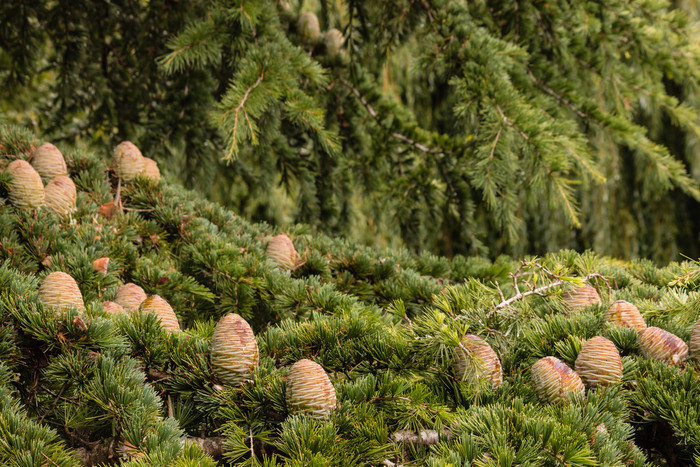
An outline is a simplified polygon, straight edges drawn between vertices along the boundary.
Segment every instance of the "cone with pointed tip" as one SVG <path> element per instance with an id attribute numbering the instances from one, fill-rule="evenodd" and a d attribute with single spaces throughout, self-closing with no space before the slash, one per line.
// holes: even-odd
<path id="1" fill-rule="evenodd" d="M 76 187 L 70 178 L 66 176 L 61 175 L 54 178 L 45 188 L 45 203 L 47 208 L 55 213 L 59 216 L 64 218 L 68 217 L 75 211 L 77 198 Z"/>
<path id="2" fill-rule="evenodd" d="M 692 358 L 697 361 L 700 361 L 700 318 L 695 325 L 689 342 L 689 352 Z"/>
<path id="3" fill-rule="evenodd" d="M 531 367 L 531 374 L 536 394 L 541 400 L 553 403 L 560 403 L 565 402 L 572 396 L 584 394 L 585 388 L 578 374 L 557 358 L 549 356 L 539 360 Z"/>
<path id="4" fill-rule="evenodd" d="M 63 156 L 59 149 L 51 143 L 45 142 L 36 149 L 33 154 L 31 160 L 31 164 L 41 177 L 48 180 L 53 180 L 55 177 L 68 175 L 67 167 Z"/>
<path id="5" fill-rule="evenodd" d="M 331 56 L 339 55 L 344 43 L 344 38 L 341 32 L 337 28 L 333 28 L 328 30 L 325 36 L 326 53 Z"/>
<path id="6" fill-rule="evenodd" d="M 320 38 L 320 28 L 317 16 L 311 12 L 303 12 L 299 18 L 297 25 L 298 32 L 302 42 L 309 44 L 315 43 Z"/>
<path id="7" fill-rule="evenodd" d="M 39 300 L 47 307 L 62 310 L 73 308 L 77 309 L 81 314 L 84 310 L 84 304 L 81 292 L 75 280 L 69 275 L 63 272 L 53 272 L 44 278 L 39 288 Z"/>
<path id="8" fill-rule="evenodd" d="M 174 311 L 167 301 L 157 295 L 151 295 L 141 304 L 141 310 L 145 313 L 151 312 L 156 314 L 160 319 L 162 327 L 171 332 L 177 331 L 181 330 L 178 322 L 177 317 Z"/>
<path id="9" fill-rule="evenodd" d="M 326 373 L 320 365 L 308 359 L 304 359 L 295 363 L 291 368 L 287 379 L 286 394 L 287 407 L 290 414 L 308 414 L 317 419 L 327 418 L 335 407 L 337 402 L 335 390 Z"/>
<path id="10" fill-rule="evenodd" d="M 455 356 L 453 362 L 453 368 L 456 377 L 461 380 L 477 386 L 487 381 L 491 386 L 496 387 L 502 383 L 502 371 L 500 361 L 490 345 L 479 336 L 468 334 L 461 339 L 461 344 L 455 351 Z"/>
<path id="11" fill-rule="evenodd" d="M 153 180 L 157 182 L 161 180 L 161 175 L 157 164 L 154 160 L 150 158 L 145 157 L 143 158 L 144 164 L 143 170 L 141 174 L 142 175 Z"/>
<path id="12" fill-rule="evenodd" d="M 117 290 L 114 301 L 123 307 L 128 313 L 138 309 L 143 301 L 145 301 L 147 297 L 142 288 L 135 284 L 131 283 L 126 283 Z"/>
<path id="13" fill-rule="evenodd" d="M 580 287 L 571 288 L 564 291 L 562 297 L 567 308 L 571 311 L 579 311 L 591 305 L 601 303 L 600 297 L 596 289 L 588 285 Z"/>
<path id="14" fill-rule="evenodd" d="M 125 311 L 122 307 L 122 306 L 117 303 L 110 301 L 104 301 L 103 303 L 102 301 L 104 311 L 111 315 L 117 315 L 115 314 L 125 313 Z"/>
<path id="15" fill-rule="evenodd" d="M 138 148 L 132 142 L 126 141 L 116 146 L 113 153 L 112 167 L 115 171 L 118 177 L 127 182 L 132 180 L 144 170 L 144 158 Z"/>
<path id="16" fill-rule="evenodd" d="M 267 246 L 266 251 L 267 255 L 280 267 L 284 269 L 290 270 L 294 268 L 299 260 L 299 256 L 290 238 L 285 234 L 281 234 L 271 238 Z"/>
<path id="17" fill-rule="evenodd" d="M 8 165 L 6 169 L 13 177 L 9 185 L 9 198 L 12 205 L 22 209 L 30 209 L 37 208 L 43 205 L 45 200 L 45 193 L 43 184 L 40 176 L 32 166 L 27 162 L 23 160 L 15 160 Z"/>
<path id="18" fill-rule="evenodd" d="M 641 331 L 646 328 L 646 324 L 641 314 L 635 305 L 626 301 L 618 300 L 611 304 L 609 308 L 606 310 L 605 317 L 606 321 L 622 326 L 636 329 L 637 331 Z"/>
<path id="19" fill-rule="evenodd" d="M 250 379 L 258 364 L 259 351 L 253 331 L 245 319 L 234 313 L 230 313 L 222 318 L 218 323 L 213 334 L 211 344 L 211 362 L 214 373 L 224 383 L 230 385 L 238 385 Z"/>
<path id="20" fill-rule="evenodd" d="M 575 363 L 575 370 L 578 374 L 586 386 L 591 388 L 610 385 L 621 381 L 623 374 L 623 370 L 621 358 L 619 352 L 614 344 L 609 340 L 603 337 L 597 336 L 586 341 L 583 345 Z"/>
<path id="21" fill-rule="evenodd" d="M 655 360 L 667 363 L 671 365 L 680 365 L 685 361 L 688 355 L 688 346 L 677 336 L 663 329 L 656 327 L 647 327 L 639 333 L 639 342 L 642 354 Z"/>

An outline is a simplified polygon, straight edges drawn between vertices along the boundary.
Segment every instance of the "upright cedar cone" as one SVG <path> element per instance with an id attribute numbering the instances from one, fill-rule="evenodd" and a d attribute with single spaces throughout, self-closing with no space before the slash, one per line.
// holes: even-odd
<path id="1" fill-rule="evenodd" d="M 266 251 L 267 255 L 280 267 L 284 269 L 290 270 L 294 268 L 299 260 L 299 256 L 290 238 L 285 234 L 281 234 L 271 238 L 267 246 Z"/>
<path id="2" fill-rule="evenodd" d="M 121 313 L 125 313 L 125 311 L 122 307 L 122 306 L 117 303 L 110 301 L 104 301 L 103 303 L 102 301 L 104 311 L 111 315 L 119 314 Z"/>
<path id="3" fill-rule="evenodd" d="M 77 198 L 76 187 L 70 178 L 66 176 L 61 175 L 54 178 L 45 188 L 45 203 L 47 208 L 61 217 L 68 217 L 75 210 Z"/>
<path id="4" fill-rule="evenodd" d="M 132 180 L 144 171 L 144 158 L 138 148 L 132 143 L 128 141 L 121 143 L 114 148 L 112 166 L 118 177 L 127 182 Z"/>
<path id="5" fill-rule="evenodd" d="M 286 396 L 287 407 L 290 415 L 306 413 L 317 419 L 327 418 L 337 403 L 335 390 L 326 373 L 320 365 L 308 359 L 304 359 L 295 363 L 291 368 L 287 379 Z"/>
<path id="6" fill-rule="evenodd" d="M 550 356 L 539 360 L 531 367 L 531 374 L 536 394 L 541 400 L 553 403 L 560 403 L 565 402 L 572 396 L 585 393 L 585 388 L 578 374 L 557 358 Z"/>
<path id="7" fill-rule="evenodd" d="M 302 42 L 310 44 L 317 42 L 320 35 L 320 28 L 317 16 L 311 12 L 304 12 L 299 18 L 297 25 L 298 32 Z"/>
<path id="8" fill-rule="evenodd" d="M 639 331 L 641 331 L 646 328 L 646 324 L 641 314 L 635 305 L 623 300 L 618 300 L 610 305 L 605 314 L 605 320 L 621 326 L 633 328 Z"/>
<path id="9" fill-rule="evenodd" d="M 36 149 L 33 154 L 31 160 L 32 165 L 42 178 L 52 181 L 55 177 L 68 175 L 67 167 L 63 156 L 59 149 L 51 143 L 45 142 Z"/>
<path id="10" fill-rule="evenodd" d="M 117 290 L 114 301 L 123 307 L 126 311 L 131 312 L 138 309 L 142 302 L 146 300 L 146 295 L 142 288 L 135 284 L 131 283 L 126 283 Z"/>
<path id="11" fill-rule="evenodd" d="M 218 323 L 213 334 L 211 344 L 211 362 L 213 370 L 217 377 L 226 384 L 233 385 L 238 385 L 251 378 L 254 371 L 258 365 L 259 351 L 253 332 L 247 321 L 237 314 L 232 313 L 223 317 Z"/>
<path id="12" fill-rule="evenodd" d="M 69 275 L 63 272 L 53 272 L 44 278 L 38 292 L 39 298 L 45 307 L 54 308 L 61 310 L 73 308 L 77 309 L 81 314 L 84 310 L 84 304 L 81 292 L 75 280 Z"/>
<path id="13" fill-rule="evenodd" d="M 331 56 L 334 56 L 339 54 L 341 50 L 344 43 L 344 38 L 341 32 L 337 28 L 333 28 L 328 30 L 325 36 L 326 53 Z"/>
<path id="14" fill-rule="evenodd" d="M 571 311 L 579 311 L 591 305 L 601 303 L 600 297 L 596 289 L 588 285 L 580 287 L 571 288 L 564 291 L 562 297 L 567 308 Z"/>
<path id="15" fill-rule="evenodd" d="M 141 304 L 141 310 L 145 313 L 152 312 L 159 316 L 162 327 L 172 332 L 181 330 L 178 322 L 177 317 L 174 311 L 167 301 L 157 295 L 151 295 Z"/>
<path id="16" fill-rule="evenodd" d="M 499 386 L 502 382 L 502 371 L 500 361 L 490 345 L 479 336 L 468 334 L 461 339 L 461 345 L 456 349 L 453 364 L 455 375 L 458 379 L 469 382 L 475 385 L 488 381 L 494 387 Z"/>
<path id="17" fill-rule="evenodd" d="M 665 362 L 671 365 L 678 365 L 682 363 L 686 360 L 688 353 L 688 346 L 677 336 L 663 329 L 656 327 L 647 327 L 639 333 L 639 341 L 642 354 L 655 360 Z"/>
<path id="18" fill-rule="evenodd" d="M 141 174 L 145 177 L 149 178 L 157 182 L 161 180 L 161 175 L 157 164 L 154 160 L 150 158 L 145 157 L 143 158 L 144 164 L 143 170 Z"/>
<path id="19" fill-rule="evenodd" d="M 689 350 L 691 357 L 697 361 L 700 360 L 700 319 L 695 325 L 693 330 L 689 344 Z"/>
<path id="20" fill-rule="evenodd" d="M 575 363 L 575 370 L 586 385 L 592 388 L 600 386 L 605 386 L 619 382 L 622 378 L 623 374 L 623 370 L 621 358 L 619 352 L 614 344 L 609 340 L 603 337 L 597 336 L 586 341 L 583 345 Z"/>
<path id="21" fill-rule="evenodd" d="M 21 160 L 15 160 L 8 165 L 6 169 L 13 177 L 9 185 L 9 198 L 12 205 L 22 209 L 29 209 L 41 207 L 44 203 L 45 197 L 44 187 L 40 176 L 32 166 L 28 162 Z"/>

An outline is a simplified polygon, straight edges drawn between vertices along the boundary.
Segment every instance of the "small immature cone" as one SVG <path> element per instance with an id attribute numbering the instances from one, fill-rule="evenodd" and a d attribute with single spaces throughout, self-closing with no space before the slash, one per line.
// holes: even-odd
<path id="1" fill-rule="evenodd" d="M 161 176 L 157 163 L 152 159 L 145 157 L 143 158 L 144 164 L 143 170 L 141 175 L 151 179 L 157 182 L 160 180 Z"/>
<path id="2" fill-rule="evenodd" d="M 179 331 L 180 327 L 175 312 L 166 300 L 157 295 L 151 295 L 141 304 L 141 310 L 145 313 L 152 312 L 159 316 L 162 327 L 171 332 Z"/>
<path id="3" fill-rule="evenodd" d="M 284 269 L 290 270 L 294 268 L 299 259 L 299 256 L 290 238 L 285 234 L 281 234 L 271 238 L 267 246 L 266 251 L 267 255 L 280 267 Z"/>
<path id="4" fill-rule="evenodd" d="M 38 292 L 40 301 L 47 307 L 62 310 L 73 308 L 77 309 L 81 314 L 84 310 L 84 304 L 81 292 L 75 280 L 69 275 L 63 272 L 53 272 L 44 278 Z"/>
<path id="5" fill-rule="evenodd" d="M 70 178 L 66 176 L 61 175 L 54 178 L 45 188 L 45 203 L 47 208 L 63 218 L 68 217 L 75 210 L 77 199 L 76 187 Z"/>
<path id="6" fill-rule="evenodd" d="M 107 274 L 109 263 L 109 257 L 104 257 L 94 260 L 92 264 L 95 270 L 103 274 Z"/>
<path id="7" fill-rule="evenodd" d="M 132 283 L 128 283 L 118 288 L 114 301 L 123 307 L 126 311 L 131 312 L 137 310 L 143 301 L 145 301 L 147 297 L 142 288 Z"/>
<path id="8" fill-rule="evenodd" d="M 237 314 L 231 313 L 222 318 L 218 323 L 213 334 L 211 344 L 211 363 L 214 372 L 219 379 L 226 384 L 236 386 L 250 379 L 258 365 L 259 351 L 253 332 L 247 321 Z"/>
<path id="9" fill-rule="evenodd" d="M 468 334 L 461 339 L 461 345 L 456 349 L 453 364 L 454 373 L 457 378 L 463 381 L 467 381 L 472 384 L 477 385 L 486 381 L 494 387 L 499 386 L 502 382 L 502 373 L 500 361 L 490 345 L 479 336 Z"/>
<path id="10" fill-rule="evenodd" d="M 603 337 L 597 336 L 586 341 L 583 345 L 575 363 L 575 369 L 585 384 L 591 388 L 610 385 L 621 381 L 623 374 L 623 370 L 621 358 L 619 352 L 614 344 L 609 340 Z"/>
<path id="11" fill-rule="evenodd" d="M 291 368 L 287 379 L 286 396 L 287 407 L 290 414 L 308 414 L 317 419 L 327 418 L 335 407 L 337 402 L 335 390 L 326 373 L 320 365 L 308 359 L 304 359 L 295 363 Z"/>
<path id="12" fill-rule="evenodd" d="M 341 32 L 337 28 L 333 28 L 328 30 L 325 36 L 326 51 L 328 55 L 333 56 L 338 55 L 340 52 L 344 43 L 344 38 Z"/>
<path id="13" fill-rule="evenodd" d="M 102 302 L 105 313 L 106 312 L 111 315 L 119 314 L 121 313 L 125 313 L 125 311 L 122 307 L 122 306 L 114 302 L 110 301 L 105 301 L 103 302 Z"/>
<path id="14" fill-rule="evenodd" d="M 108 219 L 112 218 L 116 210 L 116 207 L 114 202 L 109 202 L 104 204 L 99 207 L 97 213 L 102 216 Z"/>
<path id="15" fill-rule="evenodd" d="M 131 181 L 144 170 L 144 158 L 141 153 L 141 151 L 132 143 L 128 141 L 121 143 L 114 148 L 112 166 L 118 176 L 124 181 Z"/>
<path id="16" fill-rule="evenodd" d="M 626 301 L 618 300 L 610 305 L 605 314 L 605 320 L 621 326 L 633 328 L 639 331 L 641 331 L 646 328 L 646 324 L 641 314 L 635 305 Z"/>
<path id="17" fill-rule="evenodd" d="M 687 358 L 689 349 L 682 339 L 663 329 L 656 327 L 647 327 L 639 333 L 639 342 L 642 354 L 655 360 L 665 362 L 671 365 L 678 365 L 683 363 Z"/>
<path id="18" fill-rule="evenodd" d="M 560 403 L 565 402 L 572 396 L 585 393 L 585 388 L 578 374 L 558 359 L 550 356 L 539 360 L 531 367 L 531 374 L 536 394 L 541 400 L 553 403 Z"/>
<path id="19" fill-rule="evenodd" d="M 594 304 L 600 304 L 601 300 L 596 289 L 588 285 L 580 287 L 571 288 L 564 291 L 562 297 L 567 308 L 571 311 L 578 311 Z"/>
<path id="20" fill-rule="evenodd" d="M 694 327 L 689 344 L 689 351 L 692 358 L 697 361 L 700 361 L 700 320 L 698 320 Z"/>
<path id="21" fill-rule="evenodd" d="M 299 18 L 297 25 L 299 35 L 303 42 L 308 43 L 315 43 L 318 39 L 320 35 L 320 28 L 317 16 L 311 12 L 304 12 Z"/>
<path id="22" fill-rule="evenodd" d="M 8 165 L 6 169 L 13 177 L 9 185 L 9 198 L 12 205 L 22 209 L 31 209 L 40 207 L 44 204 L 45 198 L 45 193 L 43 184 L 40 176 L 32 166 L 27 162 L 23 160 L 15 160 Z"/>
<path id="23" fill-rule="evenodd" d="M 51 180 L 59 176 L 68 176 L 67 167 L 63 155 L 57 147 L 50 143 L 46 142 L 39 146 L 34 152 L 31 159 L 31 164 L 41 177 L 45 179 Z"/>

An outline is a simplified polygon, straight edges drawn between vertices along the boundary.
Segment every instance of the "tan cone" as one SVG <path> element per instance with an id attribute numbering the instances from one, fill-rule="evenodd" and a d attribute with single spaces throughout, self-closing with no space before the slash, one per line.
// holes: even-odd
<path id="1" fill-rule="evenodd" d="M 120 287 L 117 291 L 114 301 L 123 307 L 126 311 L 131 312 L 138 309 L 143 301 L 145 301 L 147 297 L 142 288 L 135 284 L 131 283 L 127 283 Z"/>
<path id="2" fill-rule="evenodd" d="M 45 203 L 47 208 L 61 217 L 68 217 L 75 211 L 77 199 L 76 187 L 70 178 L 61 175 L 54 178 L 45 188 Z"/>
<path id="3" fill-rule="evenodd" d="M 639 333 L 639 341 L 642 354 L 655 360 L 667 363 L 671 365 L 680 365 L 687 359 L 689 349 L 687 345 L 677 336 L 663 329 L 656 327 L 647 327 Z"/>
<path id="4" fill-rule="evenodd" d="M 162 327 L 171 332 L 177 331 L 181 330 L 178 322 L 177 317 L 174 311 L 167 301 L 157 295 L 151 295 L 141 304 L 141 310 L 145 313 L 152 312 L 159 316 Z"/>
<path id="5" fill-rule="evenodd" d="M 335 390 L 326 373 L 320 365 L 308 359 L 304 359 L 297 362 L 291 367 L 287 381 L 286 396 L 287 407 L 290 414 L 308 414 L 317 419 L 327 418 L 335 407 L 337 403 Z"/>
<path id="6" fill-rule="evenodd" d="M 143 170 L 141 174 L 142 175 L 153 180 L 157 182 L 161 180 L 161 175 L 157 164 L 154 160 L 150 158 L 144 157 L 144 166 Z"/>
<path id="7" fill-rule="evenodd" d="M 32 166 L 28 162 L 21 160 L 15 160 L 8 165 L 6 169 L 13 177 L 9 185 L 9 198 L 12 205 L 22 209 L 32 209 L 40 207 L 44 204 L 45 198 L 44 187 L 40 176 Z"/>
<path id="8" fill-rule="evenodd" d="M 113 154 L 112 167 L 115 171 L 118 177 L 127 182 L 132 180 L 144 171 L 144 158 L 139 149 L 132 143 L 128 141 L 121 143 L 115 147 Z"/>
<path id="9" fill-rule="evenodd" d="M 618 300 L 610 305 L 605 314 L 605 320 L 620 326 L 629 327 L 641 331 L 646 328 L 646 324 L 641 314 L 635 305 L 626 301 Z"/>
<path id="10" fill-rule="evenodd" d="M 290 270 L 294 268 L 299 260 L 299 256 L 290 238 L 285 234 L 281 234 L 271 238 L 267 246 L 266 251 L 267 255 L 280 267 L 284 269 Z"/>
<path id="11" fill-rule="evenodd" d="M 496 354 L 487 342 L 480 337 L 475 335 L 470 334 L 464 336 L 461 340 L 461 345 L 456 349 L 453 363 L 453 367 L 456 378 L 474 385 L 479 385 L 484 382 L 488 382 L 491 386 L 496 387 L 502 383 L 502 371 L 500 361 Z"/>
<path id="12" fill-rule="evenodd" d="M 211 344 L 211 362 L 214 373 L 224 383 L 230 385 L 238 385 L 251 379 L 253 372 L 258 366 L 259 351 L 253 332 L 247 321 L 237 314 L 232 313 L 223 317 L 218 323 L 213 334 Z"/>
<path id="13" fill-rule="evenodd" d="M 571 311 L 579 311 L 594 304 L 600 304 L 601 300 L 599 295 L 595 288 L 588 285 L 580 287 L 571 288 L 564 291 L 562 297 L 567 308 Z"/>
<path id="14" fill-rule="evenodd" d="M 614 344 L 609 340 L 603 337 L 597 336 L 586 341 L 583 345 L 575 363 L 575 370 L 578 374 L 586 386 L 592 388 L 614 384 L 622 380 L 623 370 L 621 358 L 619 352 Z"/>
<path id="15" fill-rule="evenodd" d="M 297 25 L 299 35 L 302 41 L 306 43 L 315 43 L 320 36 L 320 28 L 317 16 L 311 12 L 304 12 L 299 18 Z"/>
<path id="16" fill-rule="evenodd" d="M 31 164 L 41 177 L 48 180 L 53 180 L 55 177 L 68 175 L 67 167 L 63 155 L 57 147 L 50 143 L 46 142 L 39 146 L 34 152 L 31 159 Z"/>
<path id="17" fill-rule="evenodd" d="M 697 361 L 700 361 L 700 320 L 698 320 L 694 327 L 690 340 L 689 345 L 689 352 L 692 358 Z"/>
<path id="18" fill-rule="evenodd" d="M 105 301 L 103 302 L 102 302 L 105 313 L 106 312 L 111 315 L 114 315 L 122 313 L 126 313 L 122 306 L 115 302 L 109 301 Z"/>
<path id="19" fill-rule="evenodd" d="M 54 308 L 60 310 L 65 310 L 73 308 L 77 309 L 81 314 L 84 310 L 84 304 L 81 292 L 75 280 L 69 275 L 63 272 L 53 272 L 44 278 L 39 288 L 39 300 L 43 303 L 45 307 Z"/>
<path id="20" fill-rule="evenodd" d="M 531 367 L 531 374 L 536 394 L 541 400 L 552 403 L 559 403 L 566 402 L 572 396 L 584 394 L 585 388 L 578 374 L 558 359 L 550 356 L 539 360 Z"/>

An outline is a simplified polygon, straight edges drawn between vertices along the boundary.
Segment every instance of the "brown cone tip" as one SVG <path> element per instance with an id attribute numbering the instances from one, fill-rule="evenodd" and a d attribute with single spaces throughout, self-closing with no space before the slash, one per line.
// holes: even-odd
<path id="1" fill-rule="evenodd" d="M 494 387 L 498 387 L 502 382 L 502 371 L 500 361 L 496 354 L 487 342 L 480 337 L 472 334 L 468 334 L 463 337 L 461 341 L 461 345 L 456 349 L 453 364 L 455 375 L 458 379 L 477 385 L 486 381 Z"/>
<path id="2" fill-rule="evenodd" d="M 639 341 L 642 354 L 655 360 L 667 363 L 671 365 L 680 365 L 686 360 L 689 350 L 687 345 L 677 336 L 663 329 L 656 327 L 648 327 L 639 333 Z"/>
<path id="3" fill-rule="evenodd" d="M 287 407 L 290 414 L 308 414 L 317 419 L 327 418 L 336 406 L 337 402 L 335 390 L 326 373 L 320 365 L 308 359 L 304 359 L 297 362 L 291 367 L 287 380 L 286 395 Z"/>
<path id="4" fill-rule="evenodd" d="M 633 328 L 640 331 L 646 328 L 646 324 L 641 314 L 635 305 L 623 300 L 618 300 L 610 305 L 605 314 L 605 320 L 620 326 Z"/>
<path id="5" fill-rule="evenodd" d="M 294 268 L 299 260 L 299 256 L 290 238 L 285 234 L 281 234 L 271 238 L 267 246 L 266 251 L 267 255 L 280 267 L 284 269 L 290 270 Z"/>
<path id="6" fill-rule="evenodd" d="M 47 208 L 62 217 L 67 217 L 76 209 L 77 195 L 76 188 L 70 177 L 59 175 L 52 180 L 45 188 L 45 203 Z"/>
<path id="7" fill-rule="evenodd" d="M 601 299 L 596 289 L 588 285 L 580 287 L 571 288 L 564 291 L 562 297 L 567 308 L 571 311 L 578 311 L 594 304 L 601 304 Z"/>
<path id="8" fill-rule="evenodd" d="M 171 332 L 179 331 L 180 329 L 179 323 L 176 315 L 174 311 L 167 301 L 157 295 L 151 295 L 141 304 L 141 310 L 145 313 L 151 312 L 156 314 L 160 319 L 162 327 Z"/>
<path id="9" fill-rule="evenodd" d="M 571 396 L 585 393 L 585 388 L 578 374 L 558 359 L 550 356 L 539 360 L 531 367 L 531 374 L 536 394 L 541 400 L 552 403 L 562 403 L 568 401 Z"/>
<path id="10" fill-rule="evenodd" d="M 31 160 L 32 165 L 42 178 L 51 180 L 58 176 L 68 176 L 67 167 L 63 156 L 59 149 L 51 143 L 45 142 L 36 149 L 33 154 Z"/>
<path id="11" fill-rule="evenodd" d="M 621 381 L 623 374 L 623 370 L 621 358 L 619 352 L 614 344 L 609 340 L 603 337 L 597 336 L 586 341 L 583 345 L 575 363 L 575 369 L 585 384 L 589 387 L 607 386 Z"/>
<path id="12" fill-rule="evenodd" d="M 211 362 L 214 373 L 224 383 L 230 385 L 238 385 L 251 379 L 253 373 L 258 366 L 259 351 L 253 331 L 247 321 L 237 314 L 232 313 L 225 316 L 218 322 L 213 334 L 211 344 Z"/>
<path id="13" fill-rule="evenodd" d="M 69 275 L 63 272 L 53 272 L 44 278 L 39 288 L 39 299 L 46 307 L 64 310 L 75 308 L 80 312 L 84 312 L 84 305 L 81 292 L 75 280 Z"/>
<path id="14" fill-rule="evenodd" d="M 144 158 L 138 148 L 132 142 L 126 141 L 116 146 L 113 153 L 113 157 L 112 166 L 118 177 L 127 182 L 132 180 L 144 170 Z"/>
<path id="15" fill-rule="evenodd" d="M 6 169 L 13 177 L 9 185 L 9 198 L 12 205 L 22 209 L 33 209 L 43 206 L 45 199 L 45 193 L 43 184 L 40 176 L 32 166 L 27 162 L 23 160 L 16 160 L 7 165 Z"/>
<path id="16" fill-rule="evenodd" d="M 138 309 L 143 301 L 145 301 L 147 297 L 142 288 L 135 284 L 131 283 L 128 283 L 118 288 L 114 301 L 123 307 L 126 311 L 131 312 Z"/>

